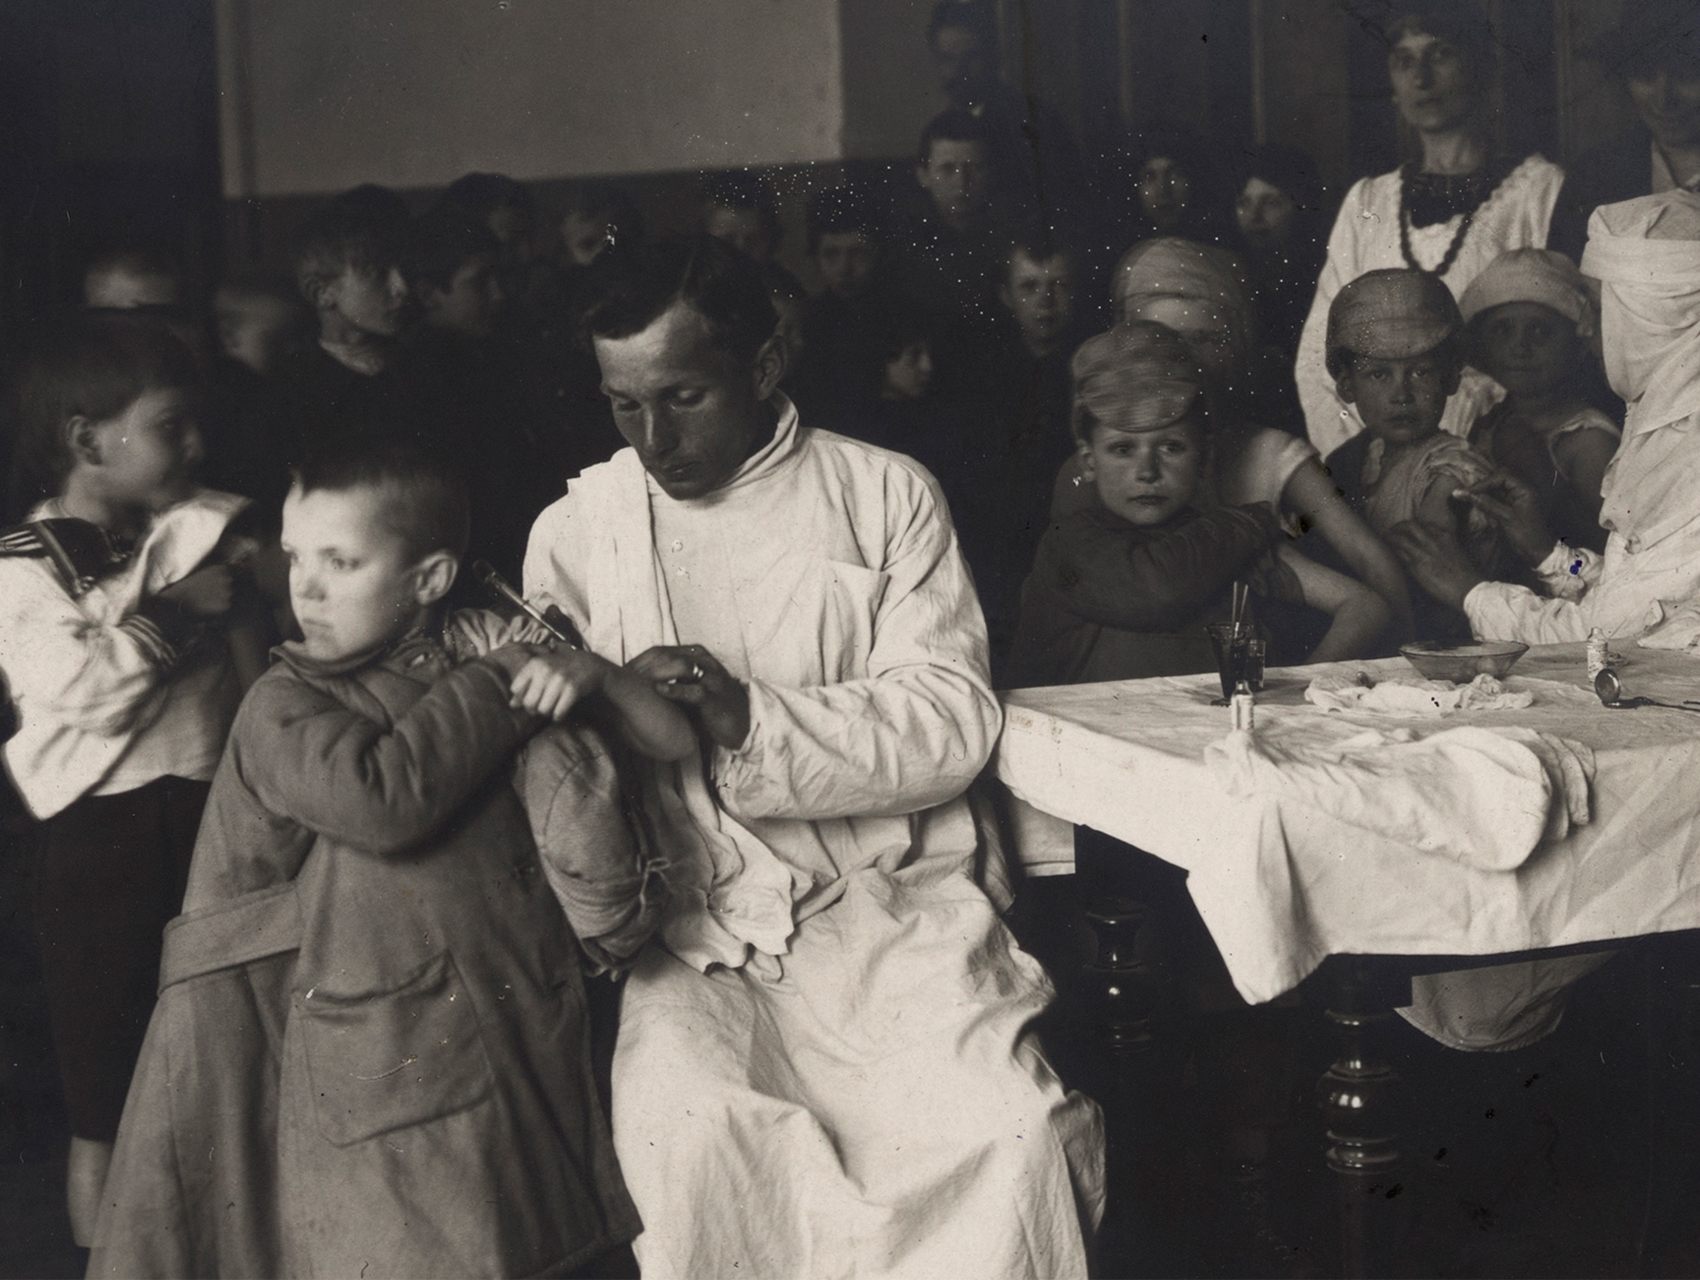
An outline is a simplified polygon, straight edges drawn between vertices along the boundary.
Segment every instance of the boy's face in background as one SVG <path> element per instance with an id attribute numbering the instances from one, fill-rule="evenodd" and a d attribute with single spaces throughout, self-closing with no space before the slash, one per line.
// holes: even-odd
<path id="1" fill-rule="evenodd" d="M 102 491 L 113 500 L 155 513 L 191 495 L 193 470 L 203 457 L 203 443 L 195 420 L 193 400 L 186 391 L 175 388 L 151 388 L 140 395 L 120 415 L 91 424 L 90 437 L 95 450 Z"/>
<path id="2" fill-rule="evenodd" d="M 421 284 L 420 293 L 426 322 L 435 328 L 476 339 L 488 338 L 495 332 L 506 295 L 500 282 L 498 256 L 493 251 L 475 254 L 460 264 L 445 290 L 428 281 Z"/>
<path id="3" fill-rule="evenodd" d="M 1153 227 L 1161 234 L 1178 228 L 1190 198 L 1190 178 L 1180 164 L 1171 157 L 1153 156 L 1145 162 L 1140 172 L 1138 189 L 1142 208 Z"/>
<path id="4" fill-rule="evenodd" d="M 765 419 L 764 406 L 783 370 L 783 356 L 775 363 L 766 361 L 766 352 L 783 349 L 776 339 L 752 362 L 716 346 L 707 321 L 690 305 L 677 301 L 641 332 L 622 338 L 595 337 L 594 347 L 602 375 L 602 388 L 611 403 L 617 428 L 665 493 L 678 501 L 702 496 L 720 487 L 756 449 Z"/>
<path id="5" fill-rule="evenodd" d="M 1236 200 L 1235 212 L 1237 223 L 1245 239 L 1253 248 L 1266 252 L 1277 249 L 1285 243 L 1291 234 L 1297 210 L 1296 202 L 1282 189 L 1258 177 L 1250 177 Z"/>
<path id="6" fill-rule="evenodd" d="M 1461 373 L 1455 361 L 1441 354 L 1433 352 L 1405 358 L 1373 358 L 1355 354 L 1348 369 L 1336 383 L 1341 399 L 1356 406 L 1368 432 L 1392 444 L 1409 444 L 1426 438 L 1438 430 L 1447 399 L 1457 389 Z"/>
<path id="7" fill-rule="evenodd" d="M 1017 248 L 1010 256 L 1005 283 L 1000 291 L 1001 300 L 1013 315 L 1028 347 L 1036 352 L 1047 353 L 1055 346 L 1072 318 L 1074 284 L 1072 267 L 1067 257 L 1061 253 L 1038 261 Z"/>
<path id="8" fill-rule="evenodd" d="M 396 498 L 379 487 L 361 486 L 345 490 L 291 491 L 284 504 L 281 544 L 289 566 L 289 597 L 309 655 L 322 661 L 334 661 L 368 651 L 403 635 L 422 619 L 426 606 L 420 599 L 420 574 L 404 538 L 385 521 L 385 505 Z"/>
<path id="9" fill-rule="evenodd" d="M 1132 430 L 1114 420 L 1096 424 L 1088 441 L 1082 447 L 1083 474 L 1093 483 L 1105 508 L 1133 525 L 1152 528 L 1172 520 L 1190 504 L 1204 476 L 1203 425 L 1190 416 L 1155 430 Z"/>
<path id="10" fill-rule="evenodd" d="M 990 169 L 984 146 L 979 141 L 938 138 L 931 142 L 927 162 L 917 167 L 917 181 L 929 196 L 939 216 L 947 225 L 959 230 L 967 228 L 985 209 L 990 192 Z"/>
<path id="11" fill-rule="evenodd" d="M 821 233 L 816 253 L 816 263 L 829 293 L 842 300 L 849 301 L 859 297 L 866 291 L 878 261 L 879 246 L 873 238 L 861 231 L 827 231 Z"/>
<path id="12" fill-rule="evenodd" d="M 1539 395 L 1564 385 L 1580 357 L 1575 326 L 1566 317 L 1541 304 L 1515 301 L 1495 307 L 1477 317 L 1472 329 L 1476 349 L 1475 361 L 1510 393 L 1519 396 Z"/>
<path id="13" fill-rule="evenodd" d="M 324 289 L 320 296 L 319 310 L 332 310 L 348 325 L 359 332 L 378 337 L 393 337 L 400 333 L 406 322 L 409 296 L 406 282 L 398 266 L 368 267 L 349 264 L 339 277 Z"/>
<path id="14" fill-rule="evenodd" d="M 908 344 L 897 356 L 886 362 L 883 387 L 885 398 L 899 400 L 917 400 L 926 396 L 930 388 L 934 368 L 929 343 L 923 339 Z"/>

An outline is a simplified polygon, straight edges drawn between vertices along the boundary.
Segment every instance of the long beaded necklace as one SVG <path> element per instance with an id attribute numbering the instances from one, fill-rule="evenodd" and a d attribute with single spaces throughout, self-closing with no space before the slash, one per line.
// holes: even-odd
<path id="1" fill-rule="evenodd" d="M 1460 223 L 1438 265 L 1431 270 L 1420 265 L 1413 252 L 1410 241 L 1411 218 L 1407 206 L 1407 194 L 1410 182 L 1417 172 L 1415 164 L 1409 163 L 1401 167 L 1400 199 L 1398 215 L 1401 254 L 1409 268 L 1442 277 L 1449 271 L 1461 249 L 1475 215 L 1497 187 L 1489 187 L 1475 202 L 1471 208 L 1463 211 Z"/>

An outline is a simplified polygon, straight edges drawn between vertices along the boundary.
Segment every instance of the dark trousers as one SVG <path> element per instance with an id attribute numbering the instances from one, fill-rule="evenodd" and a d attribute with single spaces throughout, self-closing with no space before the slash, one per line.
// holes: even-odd
<path id="1" fill-rule="evenodd" d="M 180 910 L 208 784 L 167 776 L 127 793 L 84 797 L 44 823 L 36 895 L 36 921 L 50 1022 L 72 1135 L 90 1140 L 113 1141 L 156 997 L 163 928 Z"/>

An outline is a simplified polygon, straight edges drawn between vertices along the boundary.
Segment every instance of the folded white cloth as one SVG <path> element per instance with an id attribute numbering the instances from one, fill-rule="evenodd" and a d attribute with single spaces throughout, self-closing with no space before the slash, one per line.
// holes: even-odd
<path id="1" fill-rule="evenodd" d="M 1320 810 L 1341 822 L 1481 870 L 1507 872 L 1520 866 L 1543 838 L 1562 838 L 1573 826 L 1589 822 L 1589 788 L 1595 768 L 1592 750 L 1583 744 L 1532 729 L 1465 726 L 1418 739 L 1411 730 L 1368 731 L 1327 750 L 1294 751 L 1267 737 L 1238 729 L 1205 750 L 1205 761 L 1228 796 L 1243 797 L 1260 793 Z"/>
<path id="2" fill-rule="evenodd" d="M 1317 676 L 1305 690 L 1306 700 L 1325 710 L 1361 710 L 1435 718 L 1457 711 L 1523 709 L 1535 702 L 1534 690 L 1509 691 L 1500 680 L 1484 674 L 1463 685 L 1437 680 L 1386 680 L 1369 685 L 1335 673 Z"/>

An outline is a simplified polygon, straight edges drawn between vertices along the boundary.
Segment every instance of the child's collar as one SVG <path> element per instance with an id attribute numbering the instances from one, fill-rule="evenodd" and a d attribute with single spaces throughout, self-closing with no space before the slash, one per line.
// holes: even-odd
<path id="1" fill-rule="evenodd" d="M 444 628 L 447 613 L 440 606 L 432 609 L 420 623 L 399 637 L 388 639 L 359 652 L 334 659 L 320 659 L 309 655 L 302 641 L 285 641 L 272 652 L 302 674 L 321 676 L 345 675 L 368 666 L 392 662 L 405 667 L 417 661 L 419 656 L 445 649 Z"/>

